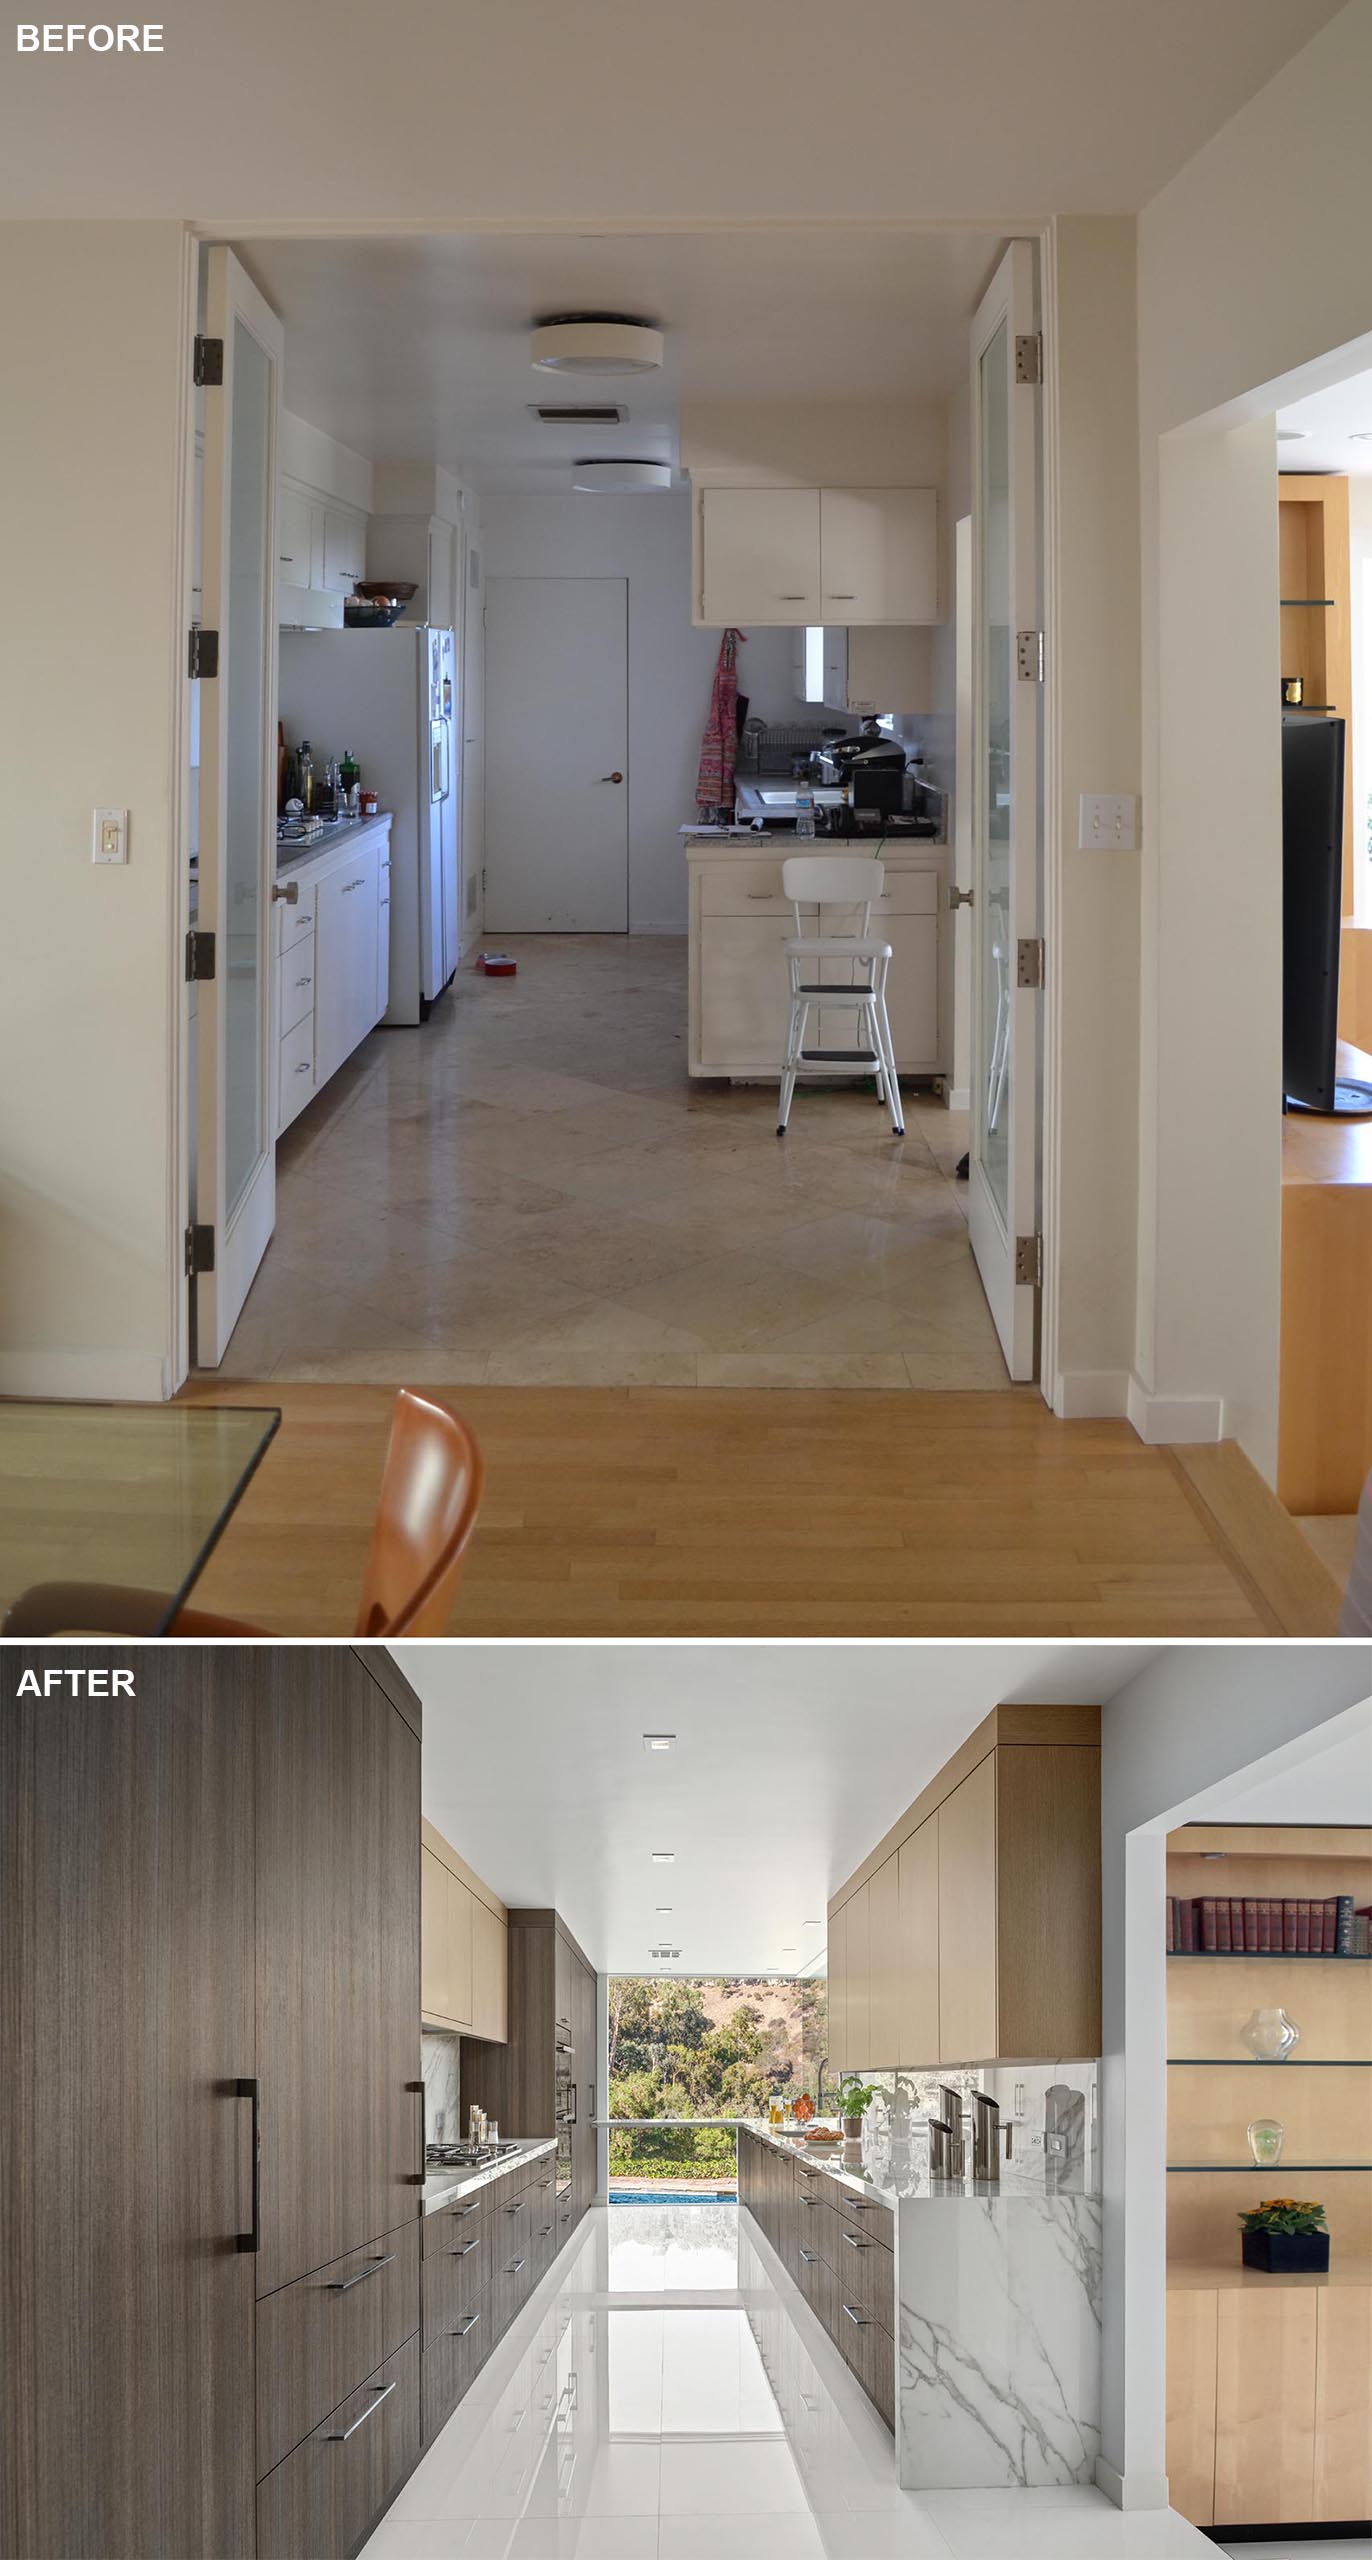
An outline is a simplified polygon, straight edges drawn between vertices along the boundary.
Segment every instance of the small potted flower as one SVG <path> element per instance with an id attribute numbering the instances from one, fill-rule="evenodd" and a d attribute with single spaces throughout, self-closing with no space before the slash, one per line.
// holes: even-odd
<path id="1" fill-rule="evenodd" d="M 1327 2272 L 1330 2261 L 1330 2241 L 1323 2204 L 1281 2198 L 1267 2200 L 1239 2216 L 1242 2227 L 1242 2258 L 1244 2265 L 1269 2272 Z"/>
<path id="2" fill-rule="evenodd" d="M 838 2096 L 838 2107 L 845 2146 L 851 2155 L 860 2156 L 863 2118 L 877 2093 L 875 2087 L 854 2078 L 841 2081 Z"/>

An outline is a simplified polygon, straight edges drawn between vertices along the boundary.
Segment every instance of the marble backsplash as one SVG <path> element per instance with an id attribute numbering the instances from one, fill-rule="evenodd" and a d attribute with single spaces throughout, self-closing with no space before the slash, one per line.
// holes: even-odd
<path id="1" fill-rule="evenodd" d="M 428 2142 L 455 2142 L 464 2138 L 460 2120 L 460 2036 L 425 2029 L 421 2039 L 421 2058 L 425 2097 L 425 2118 Z"/>

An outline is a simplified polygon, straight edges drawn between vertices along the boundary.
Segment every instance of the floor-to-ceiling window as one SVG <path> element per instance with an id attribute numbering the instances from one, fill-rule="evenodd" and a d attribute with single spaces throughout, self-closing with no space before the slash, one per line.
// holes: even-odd
<path id="1" fill-rule="evenodd" d="M 826 2042 L 826 1987 L 823 1979 L 771 1976 L 698 1978 L 665 1975 L 612 1977 L 609 1984 L 608 2113 L 622 2125 L 610 2135 L 610 2192 L 732 2193 L 736 2184 L 735 2119 L 765 2115 L 772 2101 L 814 2094 Z"/>

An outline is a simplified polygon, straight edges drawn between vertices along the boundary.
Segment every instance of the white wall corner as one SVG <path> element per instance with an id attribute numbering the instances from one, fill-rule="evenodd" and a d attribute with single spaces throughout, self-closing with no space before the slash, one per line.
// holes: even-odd
<path id="1" fill-rule="evenodd" d="M 1126 1416 L 1145 1445 L 1216 1443 L 1224 1437 L 1224 1403 L 1220 1396 L 1177 1396 L 1147 1392 L 1135 1375 L 1129 1377 Z"/>
<path id="2" fill-rule="evenodd" d="M 1134 1382 L 1126 1369 L 1059 1371 L 1054 1383 L 1050 1406 L 1057 1417 L 1063 1419 L 1106 1418 L 1133 1418 L 1130 1409 L 1130 1395 Z"/>
<path id="3" fill-rule="evenodd" d="M 61 1351 L 36 1349 L 0 1351 L 0 1395 L 39 1400 L 121 1402 L 163 1402 L 173 1392 L 168 1361 L 152 1353 L 115 1350 Z"/>
<path id="4" fill-rule="evenodd" d="M 1101 2456 L 1095 2462 L 1095 2483 L 1116 2507 L 1131 2511 L 1166 2509 L 1170 2503 L 1166 2474 L 1131 2472 L 1125 2475 Z"/>

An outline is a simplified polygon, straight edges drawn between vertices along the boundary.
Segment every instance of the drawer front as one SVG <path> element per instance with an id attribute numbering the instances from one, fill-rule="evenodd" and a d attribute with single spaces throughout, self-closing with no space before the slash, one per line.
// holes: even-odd
<path id="1" fill-rule="evenodd" d="M 532 2241 L 519 2241 L 497 2259 L 497 2268 L 490 2291 L 495 2336 L 503 2336 L 522 2307 L 533 2287 L 535 2272 Z"/>
<path id="2" fill-rule="evenodd" d="M 314 1020 L 312 1011 L 281 1039 L 279 1046 L 279 1075 L 280 1079 L 278 1125 L 284 1131 L 312 1097 L 314 1090 Z"/>
<path id="3" fill-rule="evenodd" d="M 839 2189 L 836 2198 L 836 2209 L 840 2225 L 862 2237 L 877 2240 L 887 2251 L 894 2251 L 893 2217 L 890 2208 L 876 2201 L 868 2201 Z"/>
<path id="4" fill-rule="evenodd" d="M 297 902 L 293 904 L 285 900 L 278 902 L 278 912 L 281 918 L 279 946 L 282 953 L 307 935 L 312 936 L 315 929 L 315 883 L 297 883 Z"/>
<path id="5" fill-rule="evenodd" d="M 279 980 L 280 1013 L 279 1034 L 283 1039 L 314 1011 L 314 953 L 312 937 L 283 952 L 280 959 Z"/>
<path id="6" fill-rule="evenodd" d="M 873 2236 L 844 2225 L 840 2228 L 836 2272 L 847 2296 L 875 2317 L 887 2330 L 894 2332 L 894 2255 Z"/>
<path id="7" fill-rule="evenodd" d="M 511 2193 L 511 2181 L 503 2181 L 498 2189 L 490 2217 L 494 2228 L 498 2270 L 501 2263 L 517 2254 L 528 2241 L 535 2219 L 533 2193 L 525 2188 Z"/>
<path id="8" fill-rule="evenodd" d="M 937 915 L 940 910 L 941 873 L 931 869 L 901 871 L 887 867 L 882 897 L 873 904 L 873 923 L 883 914 Z"/>
<path id="9" fill-rule="evenodd" d="M 834 2271 L 818 2253 L 811 2242 L 802 2237 L 797 2276 L 799 2290 L 828 2333 L 833 2336 L 838 2316 L 838 2286 Z"/>
<path id="10" fill-rule="evenodd" d="M 256 2309 L 257 2476 L 269 2472 L 418 2328 L 419 2320 L 419 2235 L 417 2221 L 260 2300 Z"/>
<path id="11" fill-rule="evenodd" d="M 836 2338 L 850 2368 L 889 2427 L 894 2428 L 894 2347 L 891 2333 L 868 2312 L 851 2292 L 839 2285 Z"/>
<path id="12" fill-rule="evenodd" d="M 460 2235 L 470 2236 L 488 2217 L 491 2190 L 485 2189 L 425 2217 L 422 2224 L 422 2252 L 423 2256 L 447 2254 Z"/>
<path id="13" fill-rule="evenodd" d="M 796 2217 L 799 2245 L 815 2251 L 822 2261 L 833 2267 L 838 2261 L 838 2227 L 830 2199 L 815 2185 L 798 2197 Z"/>
<path id="14" fill-rule="evenodd" d="M 342 2560 L 356 2549 L 419 2455 L 421 2430 L 419 2341 L 412 2337 L 259 2484 L 257 2495 L 257 2560 Z"/>
<path id="15" fill-rule="evenodd" d="M 453 2324 L 449 2331 L 424 2343 L 422 2362 L 423 2400 L 423 2430 L 426 2443 L 439 2431 L 483 2367 L 497 2341 L 492 2291 L 490 2287 Z"/>
<path id="16" fill-rule="evenodd" d="M 792 914 L 790 902 L 783 896 L 780 859 L 743 859 L 702 866 L 701 910 L 704 915 L 736 914 L 763 916 L 771 914 L 791 920 Z"/>
<path id="17" fill-rule="evenodd" d="M 489 2288 L 494 2272 L 495 2231 L 488 2218 L 474 2223 L 460 2223 L 451 2231 L 445 2249 L 427 2252 L 424 2262 L 423 2307 L 423 2336 L 426 2350 L 432 2340 L 454 2332 Z"/>

